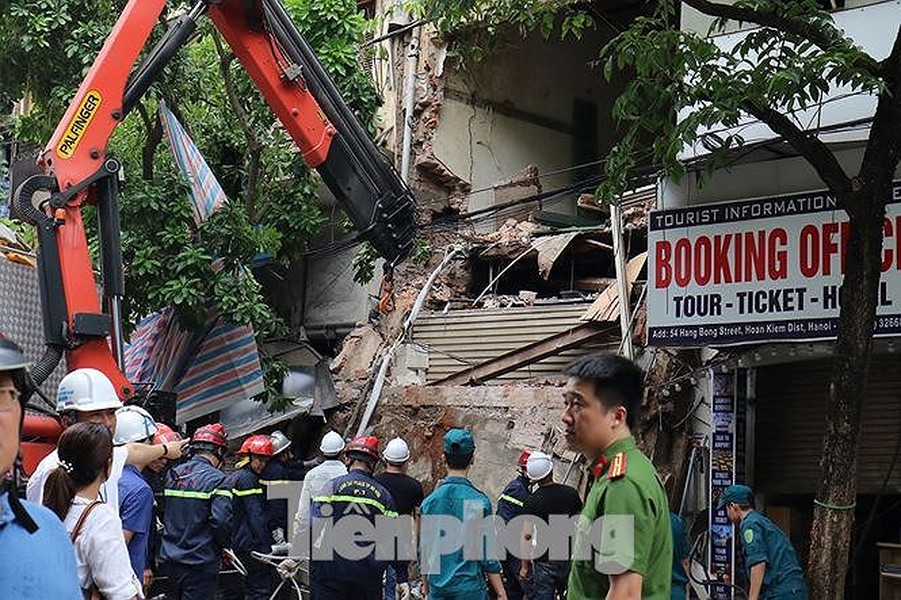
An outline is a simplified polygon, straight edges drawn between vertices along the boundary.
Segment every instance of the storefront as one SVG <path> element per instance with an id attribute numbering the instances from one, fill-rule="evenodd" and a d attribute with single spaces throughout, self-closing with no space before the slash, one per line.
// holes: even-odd
<path id="1" fill-rule="evenodd" d="M 764 502 L 766 512 L 789 534 L 802 562 L 806 565 L 814 495 L 820 483 L 820 463 L 831 362 L 828 358 L 771 365 L 756 369 L 756 402 L 752 408 L 754 440 L 752 480 L 756 491 Z M 853 598 L 878 598 L 878 542 L 898 543 L 901 539 L 901 358 L 892 352 L 873 357 L 857 455 L 858 492 L 850 573 Z"/>
<path id="2" fill-rule="evenodd" d="M 706 348 L 718 361 L 705 392 L 708 406 L 700 436 L 705 439 L 707 456 L 708 570 L 722 581 L 742 582 L 734 560 L 734 537 L 723 512 L 712 509 L 723 488 L 733 482 L 746 482 L 754 487 L 760 507 L 790 536 L 802 563 L 806 566 L 815 494 L 821 481 L 820 466 L 831 367 L 830 350 L 836 331 L 848 228 L 846 215 L 826 193 L 814 192 L 684 207 L 652 212 L 649 219 L 648 339 L 651 346 Z M 879 567 L 877 542 L 901 542 L 901 355 L 901 340 L 894 339 L 901 331 L 901 209 L 901 203 L 890 202 L 887 209 L 885 250 L 877 313 L 877 351 L 873 358 L 857 457 L 858 494 L 849 570 L 852 597 L 877 598 Z M 712 597 L 729 597 L 725 587 Z"/>

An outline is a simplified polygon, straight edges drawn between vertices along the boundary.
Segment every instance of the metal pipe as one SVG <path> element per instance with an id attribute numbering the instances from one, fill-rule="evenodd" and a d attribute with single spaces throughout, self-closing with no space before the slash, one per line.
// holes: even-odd
<path id="1" fill-rule="evenodd" d="M 403 180 L 409 183 L 409 173 L 411 154 L 413 130 L 413 112 L 415 100 L 416 82 L 416 70 L 418 65 L 419 51 L 419 42 L 418 31 L 414 29 L 411 36 L 411 40 L 407 48 L 407 55 L 405 64 L 404 83 L 404 95 L 403 114 L 404 122 L 400 173 Z"/>
<path id="2" fill-rule="evenodd" d="M 356 436 L 363 435 L 368 426 L 379 400 L 386 380 L 388 368 L 398 347 L 407 337 L 418 315 L 422 308 L 435 281 L 440 273 L 447 268 L 453 258 L 464 253 L 461 246 L 455 246 L 448 249 L 442 262 L 432 273 L 421 289 L 408 315 L 403 324 L 402 330 L 395 340 L 385 353 L 382 358 L 378 373 L 373 385 L 363 416 L 357 429 Z"/>
<path id="3" fill-rule="evenodd" d="M 113 352 L 115 359 L 120 371 L 125 372 L 124 337 L 124 330 L 122 322 L 122 314 L 121 310 L 122 296 L 111 296 L 107 298 L 112 324 L 112 332 Z"/>
<path id="4" fill-rule="evenodd" d="M 619 311 L 622 340 L 621 345 L 623 355 L 631 360 L 634 356 L 634 350 L 631 333 L 630 322 L 630 308 L 628 284 L 626 279 L 625 260 L 625 253 L 623 245 L 622 213 L 621 208 L 616 202 L 610 205 L 611 211 L 611 224 L 614 252 L 615 267 L 619 304 Z"/>
<path id="5" fill-rule="evenodd" d="M 123 95 L 122 118 L 129 113 L 146 91 L 155 81 L 164 68 L 181 47 L 185 45 L 196 29 L 199 18 L 207 9 L 207 1 L 201 0 L 196 2 L 188 13 L 179 18 L 163 36 L 158 44 L 152 49 L 147 58 L 128 83 Z"/>

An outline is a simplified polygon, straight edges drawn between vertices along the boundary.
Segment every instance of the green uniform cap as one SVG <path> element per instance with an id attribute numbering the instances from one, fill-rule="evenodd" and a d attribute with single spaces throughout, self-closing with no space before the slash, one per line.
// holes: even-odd
<path id="1" fill-rule="evenodd" d="M 717 504 L 717 508 L 721 509 L 729 503 L 733 503 L 748 506 L 753 505 L 753 491 L 746 485 L 737 484 L 727 487 L 720 497 Z"/>
<path id="2" fill-rule="evenodd" d="M 454 455 L 469 455 L 473 453 L 475 449 L 475 445 L 473 436 L 469 431 L 459 428 L 455 428 L 448 431 L 444 437 L 444 453 Z"/>

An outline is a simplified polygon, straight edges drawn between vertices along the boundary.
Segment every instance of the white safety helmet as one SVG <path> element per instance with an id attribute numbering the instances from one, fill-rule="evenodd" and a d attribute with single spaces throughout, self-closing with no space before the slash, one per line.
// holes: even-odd
<path id="1" fill-rule="evenodd" d="M 345 442 L 341 435 L 334 431 L 330 431 L 323 436 L 320 444 L 319 449 L 322 454 L 329 457 L 333 457 L 338 455 L 344 450 Z"/>
<path id="2" fill-rule="evenodd" d="M 394 464 L 401 464 L 407 462 L 410 458 L 410 452 L 408 446 L 404 440 L 399 437 L 395 437 L 388 442 L 382 454 L 383 457 L 386 462 Z"/>
<path id="3" fill-rule="evenodd" d="M 292 441 L 280 430 L 276 430 L 271 433 L 269 437 L 273 447 L 273 455 L 278 455 L 292 445 Z"/>
<path id="4" fill-rule="evenodd" d="M 526 467 L 528 478 L 532 481 L 540 481 L 549 475 L 553 469 L 553 461 L 552 457 L 545 453 L 539 451 L 535 451 L 529 456 Z"/>
<path id="5" fill-rule="evenodd" d="M 116 411 L 116 426 L 113 441 L 115 445 L 119 445 L 152 439 L 158 429 L 153 417 L 143 408 L 136 406 L 126 406 Z"/>
<path id="6" fill-rule="evenodd" d="M 111 381 L 101 371 L 91 368 L 81 368 L 68 373 L 59 383 L 57 393 L 57 413 L 63 413 L 69 411 L 87 412 L 122 408 L 122 404 Z"/>

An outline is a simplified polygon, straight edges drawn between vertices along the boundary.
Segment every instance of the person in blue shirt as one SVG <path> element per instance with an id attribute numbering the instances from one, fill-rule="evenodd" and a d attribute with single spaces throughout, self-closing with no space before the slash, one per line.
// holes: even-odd
<path id="1" fill-rule="evenodd" d="M 268 523 L 273 541 L 277 544 L 286 543 L 288 528 L 288 500 L 279 492 L 281 488 L 290 489 L 291 484 L 300 489 L 298 482 L 302 481 L 309 469 L 300 461 L 293 459 L 289 450 L 293 442 L 283 432 L 276 430 L 269 435 L 273 450 L 273 454 L 259 475 L 259 479 L 265 492 Z"/>
<path id="2" fill-rule="evenodd" d="M 480 558 L 468 558 L 465 554 L 463 537 L 469 533 L 464 526 L 460 528 L 464 533 L 457 548 L 449 552 L 442 552 L 444 545 L 442 538 L 454 532 L 443 532 L 438 524 L 442 520 L 431 517 L 447 516 L 462 524 L 478 522 L 491 516 L 492 512 L 490 499 L 468 480 L 468 473 L 473 460 L 475 444 L 472 434 L 464 429 L 455 428 L 448 431 L 444 437 L 444 452 L 448 475 L 423 502 L 421 507 L 422 525 L 420 544 L 422 571 L 427 574 L 423 579 L 424 593 L 432 600 L 488 600 L 486 578 L 498 600 L 508 600 L 501 577 L 501 563 L 485 551 Z"/>
<path id="3" fill-rule="evenodd" d="M 808 590 L 803 571 L 800 566 L 795 552 L 788 537 L 768 518 L 754 509 L 753 491 L 747 485 L 731 485 L 724 490 L 717 504 L 718 509 L 725 508 L 727 516 L 731 522 L 738 525 L 738 533 L 750 584 L 748 595 L 749 600 L 808 600 Z"/>
<path id="4" fill-rule="evenodd" d="M 135 465 L 126 464 L 118 484 L 119 514 L 131 564 L 139 581 L 143 582 L 147 562 L 149 537 L 152 524 L 154 498 L 152 489 Z M 116 411 L 116 426 L 113 441 L 118 446 L 130 443 L 138 443 L 149 444 L 157 431 L 157 426 L 150 414 L 139 406 L 126 406 Z"/>
<path id="5" fill-rule="evenodd" d="M 689 582 L 688 574 L 690 567 L 690 550 L 683 520 L 677 514 L 670 512 L 670 520 L 673 538 L 673 560 L 671 594 L 671 600 L 685 600 L 687 596 L 687 586 Z"/>
<path id="6" fill-rule="evenodd" d="M 19 600 L 82 600 L 77 575 L 74 548 L 64 527 L 58 518 L 47 508 L 19 499 L 14 484 L 6 476 L 16 462 L 24 414 L 25 395 L 30 391 L 26 357 L 18 346 L 0 334 L 0 483 L 0 548 L 7 560 L 0 560 L 0 588 L 2 596 Z"/>

